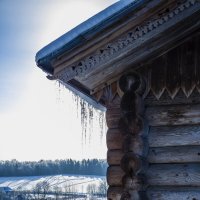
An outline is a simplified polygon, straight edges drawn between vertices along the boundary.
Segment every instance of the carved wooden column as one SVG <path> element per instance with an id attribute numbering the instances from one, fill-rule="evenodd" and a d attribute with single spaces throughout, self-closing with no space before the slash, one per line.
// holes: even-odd
<path id="1" fill-rule="evenodd" d="M 96 99 L 105 105 L 107 109 L 106 114 L 106 120 L 108 129 L 107 134 L 107 146 L 108 150 L 107 155 L 108 166 L 107 175 L 107 181 L 109 186 L 107 195 L 109 200 L 123 200 L 127 199 L 142 200 L 147 200 L 145 192 L 146 180 L 144 176 L 147 165 L 146 158 L 148 151 L 148 144 L 147 139 L 148 127 L 144 117 L 144 104 L 142 96 L 145 90 L 145 82 L 139 74 L 132 72 L 121 77 L 119 81 L 107 86 L 103 90 L 96 94 Z"/>
<path id="2" fill-rule="evenodd" d="M 144 104 L 142 96 L 144 92 L 145 88 L 145 83 L 141 76 L 135 73 L 129 73 L 129 74 L 122 76 L 119 81 L 119 86 L 124 94 L 121 100 L 120 108 L 122 117 L 121 118 L 119 124 L 120 129 L 123 136 L 123 156 L 121 160 L 121 167 L 124 173 L 122 180 L 123 192 L 120 200 L 147 200 L 147 197 L 145 193 L 146 180 L 145 176 L 145 172 L 147 168 L 147 163 L 146 159 L 148 151 L 148 143 L 147 139 L 148 127 L 146 122 L 144 118 Z"/>

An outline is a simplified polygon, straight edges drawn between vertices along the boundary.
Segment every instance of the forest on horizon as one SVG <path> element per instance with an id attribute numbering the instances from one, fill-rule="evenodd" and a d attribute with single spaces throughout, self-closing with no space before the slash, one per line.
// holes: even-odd
<path id="1" fill-rule="evenodd" d="M 106 160 L 98 159 L 84 159 L 80 161 L 70 159 L 60 160 L 53 160 L 55 161 L 50 160 L 30 161 L 25 161 L 21 162 L 14 159 L 10 161 L 0 161 L 0 177 L 7 177 L 28 176 L 36 176 L 65 174 L 84 175 L 92 175 L 105 176 L 106 174 L 107 164 Z"/>

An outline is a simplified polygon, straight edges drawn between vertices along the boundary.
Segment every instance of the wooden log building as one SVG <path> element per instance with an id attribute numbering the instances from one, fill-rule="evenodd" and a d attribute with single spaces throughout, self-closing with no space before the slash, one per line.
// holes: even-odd
<path id="1" fill-rule="evenodd" d="M 69 88 L 100 109 L 106 108 L 107 134 L 107 159 L 109 166 L 107 172 L 107 181 L 109 186 L 107 196 L 109 200 L 200 200 L 200 0 L 123 0 L 114 4 L 59 38 L 39 51 L 36 56 L 37 65 L 47 73 L 50 80 L 59 80 Z"/>

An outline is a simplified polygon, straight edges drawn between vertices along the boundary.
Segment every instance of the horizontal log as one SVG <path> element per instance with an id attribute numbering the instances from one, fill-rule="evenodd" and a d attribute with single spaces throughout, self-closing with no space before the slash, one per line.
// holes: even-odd
<path id="1" fill-rule="evenodd" d="M 120 200 L 122 192 L 123 192 L 123 188 L 121 187 L 109 187 L 107 192 L 107 196 L 108 200 Z"/>
<path id="2" fill-rule="evenodd" d="M 110 166 L 109 168 L 108 166 L 107 173 L 107 182 L 109 186 L 122 186 L 122 179 L 125 174 L 124 173 L 120 166 Z"/>
<path id="3" fill-rule="evenodd" d="M 182 188 L 184 187 L 179 188 L 173 187 L 174 188 L 157 189 L 158 188 L 154 189 L 149 188 L 147 192 L 147 193 L 149 200 L 184 200 L 199 200 L 200 194 L 200 188 L 192 188 L 194 187 L 186 188 Z"/>
<path id="4" fill-rule="evenodd" d="M 106 141 L 108 150 L 118 149 L 122 149 L 123 141 L 123 136 L 119 129 L 108 129 L 106 137 Z"/>
<path id="5" fill-rule="evenodd" d="M 124 154 L 122 151 L 123 150 L 109 150 L 107 153 L 107 161 L 109 165 L 120 165 L 121 160 Z"/>
<path id="6" fill-rule="evenodd" d="M 107 127 L 110 128 L 118 128 L 119 126 L 119 120 L 121 116 L 121 112 L 120 108 L 115 108 L 111 109 L 108 109 L 106 112 L 106 119 Z"/>
<path id="7" fill-rule="evenodd" d="M 146 116 L 148 120 L 150 126 L 172 125 L 179 125 L 196 124 L 200 124 L 200 104 L 195 104 L 197 105 L 182 105 L 170 106 L 166 106 L 148 107 L 146 110 Z"/>
<path id="8" fill-rule="evenodd" d="M 150 165 L 149 169 L 147 171 L 147 180 L 149 185 L 154 186 L 192 186 L 196 187 L 196 186 L 200 187 L 200 164 L 152 164 L 154 165 Z"/>
<path id="9" fill-rule="evenodd" d="M 155 127 L 151 127 L 149 133 L 149 146 L 152 147 L 159 147 L 170 146 L 189 145 L 200 145 L 200 126 L 198 125 L 188 125 L 186 126 L 167 126 Z"/>
<path id="10" fill-rule="evenodd" d="M 181 146 L 177 147 L 168 147 L 150 148 L 149 151 L 148 157 L 147 159 L 149 163 L 189 163 L 200 162 L 200 146 Z M 123 150 L 111 150 L 107 152 L 107 161 L 109 165 L 120 165 L 121 161 L 122 158 L 124 154 L 122 151 Z"/>
<path id="11" fill-rule="evenodd" d="M 200 146 L 180 146 L 178 147 L 173 147 L 155 148 L 150 148 L 149 150 L 148 159 L 149 163 L 183 163 L 196 162 L 200 162 Z"/>

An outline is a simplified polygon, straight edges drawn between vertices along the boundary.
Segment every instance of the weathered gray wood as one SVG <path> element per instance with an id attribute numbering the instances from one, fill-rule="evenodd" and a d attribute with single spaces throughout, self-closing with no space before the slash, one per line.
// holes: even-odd
<path id="1" fill-rule="evenodd" d="M 120 166 L 109 166 L 107 170 L 107 182 L 109 186 L 122 186 L 122 179 L 125 174 L 123 170 L 122 170 Z"/>
<path id="2" fill-rule="evenodd" d="M 148 159 L 149 163 L 183 163 L 196 162 L 200 162 L 200 146 L 179 146 L 177 147 L 173 147 L 155 148 L 150 148 L 149 150 Z"/>
<path id="3" fill-rule="evenodd" d="M 107 196 L 108 200 L 120 200 L 122 192 L 123 192 L 123 188 L 121 187 L 109 187 L 107 192 Z"/>
<path id="4" fill-rule="evenodd" d="M 171 98 L 166 90 L 165 90 L 163 94 L 160 98 L 158 101 L 151 90 L 145 98 L 145 105 L 148 106 L 168 105 L 172 105 L 187 104 L 200 104 L 200 94 L 197 90 L 196 88 L 195 88 L 189 98 L 186 97 L 182 90 L 179 90 L 179 91 L 176 96 L 172 99 Z M 199 75 L 200 77 L 200 72 Z"/>
<path id="5" fill-rule="evenodd" d="M 106 137 L 107 146 L 108 150 L 111 150 L 122 149 L 123 137 L 123 136 L 120 130 L 118 129 L 108 129 Z"/>
<path id="6" fill-rule="evenodd" d="M 164 91 L 165 90 L 166 82 L 166 57 L 165 55 L 158 58 L 151 63 L 151 89 L 157 99 L 159 99 Z"/>
<path id="7" fill-rule="evenodd" d="M 109 165 L 120 165 L 121 160 L 124 154 L 122 150 L 109 150 L 107 153 L 107 161 Z"/>
<path id="8" fill-rule="evenodd" d="M 196 86 L 200 94 L 200 35 L 199 33 L 195 40 L 196 48 L 196 52 L 195 57 L 196 57 L 195 61 L 196 69 Z"/>
<path id="9" fill-rule="evenodd" d="M 180 63 L 179 56 L 179 48 L 175 48 L 167 53 L 167 69 L 166 86 L 167 90 L 169 94 L 172 98 L 174 98 L 178 91 L 180 87 L 180 72 L 179 61 Z"/>
<path id="10" fill-rule="evenodd" d="M 189 145 L 200 145 L 200 126 L 198 125 L 188 125 L 186 126 L 168 126 L 152 127 L 150 128 L 149 137 L 149 146 L 152 147 L 159 147 L 170 146 Z"/>
<path id="11" fill-rule="evenodd" d="M 200 186 L 200 164 L 151 164 L 147 172 L 147 178 L 149 185 L 156 186 Z"/>
<path id="12" fill-rule="evenodd" d="M 194 38 L 192 38 L 181 46 L 181 68 L 182 72 L 181 81 L 181 86 L 186 96 L 189 97 L 195 87 L 195 72 L 196 74 L 195 67 L 195 43 Z"/>
<path id="13" fill-rule="evenodd" d="M 146 116 L 148 120 L 150 126 L 169 125 L 179 125 L 196 124 L 200 124 L 200 106 L 199 104 L 197 105 L 186 105 L 168 106 L 148 107 L 146 110 Z"/>
<path id="14" fill-rule="evenodd" d="M 156 189 L 149 188 L 147 192 L 149 200 L 199 200 L 200 198 L 200 188 L 187 188 L 183 187 L 179 188 L 174 187 L 172 188 L 168 188 L 162 189 L 154 188 Z"/>

